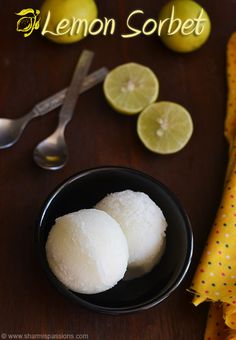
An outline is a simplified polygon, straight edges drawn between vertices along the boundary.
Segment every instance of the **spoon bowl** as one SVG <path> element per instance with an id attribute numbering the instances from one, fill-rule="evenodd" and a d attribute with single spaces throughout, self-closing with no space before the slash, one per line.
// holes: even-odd
<path id="1" fill-rule="evenodd" d="M 41 167 L 47 170 L 58 170 L 62 168 L 66 163 L 68 159 L 68 153 L 67 148 L 64 137 L 64 133 L 59 133 L 58 130 L 51 135 L 40 143 L 37 146 L 34 151 L 33 157 L 35 162 Z"/>
<path id="2" fill-rule="evenodd" d="M 10 147 L 17 142 L 21 135 L 27 122 L 26 118 L 24 117 L 23 117 L 19 119 L 9 119 L 1 118 L 0 121 L 0 149 L 2 149 Z"/>

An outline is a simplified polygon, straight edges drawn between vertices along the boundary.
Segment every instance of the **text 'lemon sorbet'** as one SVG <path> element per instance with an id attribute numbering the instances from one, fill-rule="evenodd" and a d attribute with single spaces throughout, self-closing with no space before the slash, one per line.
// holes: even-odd
<path id="1" fill-rule="evenodd" d="M 132 21 L 145 14 L 143 10 L 136 10 L 131 13 L 126 20 L 126 24 L 128 31 L 127 33 L 121 35 L 122 38 L 132 38 L 142 34 L 148 36 L 155 34 L 160 36 L 164 28 L 167 29 L 167 34 L 171 36 L 178 33 L 186 36 L 192 34 L 200 36 L 204 29 L 204 23 L 207 21 L 203 17 L 204 10 L 202 8 L 196 18 L 189 18 L 185 20 L 175 17 L 175 8 L 173 5 L 170 17 L 159 21 L 153 18 L 149 18 L 145 20 L 141 28 L 136 27 Z M 55 36 L 69 35 L 71 36 L 81 34 L 82 31 L 84 36 L 91 35 L 95 36 L 100 34 L 104 36 L 116 34 L 117 23 L 114 18 L 109 18 L 105 17 L 102 19 L 97 18 L 90 22 L 85 19 L 75 18 L 76 17 L 62 19 L 55 25 L 55 29 L 53 31 L 48 29 L 51 18 L 51 11 L 48 11 L 45 21 L 42 28 L 42 35 L 48 34 Z"/>

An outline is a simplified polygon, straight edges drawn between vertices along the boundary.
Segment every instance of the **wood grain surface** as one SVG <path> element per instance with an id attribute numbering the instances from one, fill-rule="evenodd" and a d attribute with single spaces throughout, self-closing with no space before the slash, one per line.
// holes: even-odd
<path id="1" fill-rule="evenodd" d="M 212 0 L 199 1 L 208 11 L 212 21 L 212 34 L 206 45 L 192 54 L 183 55 L 174 53 L 165 48 L 156 36 L 121 39 L 118 32 L 112 37 L 90 37 L 76 44 L 65 46 L 55 44 L 42 37 L 36 32 L 26 39 L 16 31 L 16 13 L 23 8 L 31 7 L 40 8 L 41 1 L 0 1 L 0 21 L 1 25 L 0 44 L 0 117 L 17 118 L 27 112 L 34 104 L 68 85 L 79 54 L 85 48 L 93 50 L 96 54 L 92 69 L 107 65 L 110 69 L 124 62 L 134 61 L 150 66 L 160 79 L 160 100 L 176 101 L 188 108 L 192 115 L 195 129 L 191 141 L 182 152 L 168 156 L 158 156 L 146 150 L 136 135 L 136 117 L 128 117 L 117 114 L 106 104 L 101 85 L 80 96 L 72 123 L 67 127 L 66 136 L 70 153 L 69 163 L 64 169 L 57 172 L 48 172 L 37 167 L 32 160 L 32 152 L 37 143 L 54 131 L 57 121 L 57 111 L 36 120 L 28 126 L 19 142 L 12 148 L 0 151 L 0 226 L 1 230 L 0 245 L 0 333 L 13 334 L 87 334 L 89 339 L 110 340 L 151 340 L 201 340 L 203 335 L 208 305 L 204 304 L 196 309 L 191 303 L 191 295 L 185 291 L 189 286 L 219 203 L 227 160 L 227 147 L 223 134 L 227 91 L 225 71 L 225 57 L 227 40 L 236 27 L 236 0 Z M 72 303 L 58 293 L 47 280 L 38 263 L 33 241 L 35 223 L 41 206 L 48 195 L 61 181 L 81 170 L 102 165 L 117 165 L 135 168 L 153 176 L 167 185 L 175 192 L 188 212 L 193 227 L 195 244 L 193 260 L 189 271 L 183 283 L 167 300 L 157 307 L 145 312 L 119 317 L 100 315 L 84 309 Z M 115 17 L 121 33 L 125 31 L 126 16 L 134 9 L 143 9 L 146 17 L 155 17 L 165 1 L 149 1 L 98 0 L 100 17 Z"/>

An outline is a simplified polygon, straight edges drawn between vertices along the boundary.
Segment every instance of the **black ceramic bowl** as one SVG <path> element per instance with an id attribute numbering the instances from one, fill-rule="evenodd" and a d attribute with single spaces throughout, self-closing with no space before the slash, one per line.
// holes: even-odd
<path id="1" fill-rule="evenodd" d="M 193 241 L 190 223 L 185 212 L 174 195 L 162 184 L 153 178 L 132 169 L 116 167 L 103 167 L 84 171 L 69 179 L 62 184 L 49 198 L 46 202 L 41 212 L 36 231 L 37 249 L 42 266 L 46 273 L 49 279 L 59 291 L 81 305 L 96 311 L 108 314 L 121 314 L 148 309 L 158 304 L 166 298 L 177 288 L 183 279 L 190 265 L 193 247 Z M 168 224 L 166 239 L 166 250 L 159 264 L 148 274 L 140 278 L 129 281 L 121 281 L 113 288 L 105 292 L 92 295 L 78 294 L 66 288 L 53 274 L 48 265 L 45 250 L 45 244 L 50 230 L 56 218 L 65 214 L 85 208 L 91 208 L 108 193 L 126 190 L 127 189 L 144 192 L 149 195 L 152 200 L 162 209 Z"/>

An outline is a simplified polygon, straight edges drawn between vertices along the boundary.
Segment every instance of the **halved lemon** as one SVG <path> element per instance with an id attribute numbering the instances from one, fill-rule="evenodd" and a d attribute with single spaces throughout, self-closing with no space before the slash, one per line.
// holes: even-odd
<path id="1" fill-rule="evenodd" d="M 130 63 L 119 66 L 110 72 L 107 76 L 104 83 L 104 93 L 107 100 L 114 109 L 119 112 L 130 115 L 139 113 L 146 107 L 152 103 L 156 101 L 159 93 L 159 84 L 158 80 L 156 76 L 151 69 L 142 65 L 135 63 Z"/>
<path id="2" fill-rule="evenodd" d="M 163 154 L 171 154 L 179 151 L 184 148 L 192 136 L 193 130 L 193 123 L 189 112 L 181 105 L 171 102 L 158 102 L 147 107 L 139 116 L 137 124 L 137 132 L 139 137 L 145 146 L 150 150 L 156 153 Z"/>

